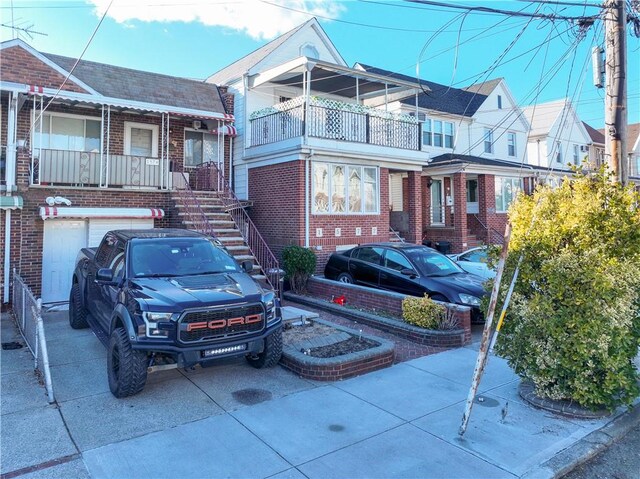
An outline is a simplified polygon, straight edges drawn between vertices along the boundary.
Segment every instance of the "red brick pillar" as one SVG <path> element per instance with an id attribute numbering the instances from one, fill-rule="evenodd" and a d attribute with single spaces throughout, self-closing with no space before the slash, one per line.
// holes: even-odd
<path id="1" fill-rule="evenodd" d="M 495 202 L 495 177 L 492 175 L 478 175 L 478 190 L 479 212 L 478 216 L 483 225 L 488 226 L 494 221 L 496 213 Z M 487 243 L 491 243 L 490 233 L 482 226 L 483 235 L 480 239 Z"/>
<path id="2" fill-rule="evenodd" d="M 421 171 L 410 171 L 408 175 L 405 192 L 407 193 L 407 197 L 409 221 L 409 230 L 406 241 L 420 244 L 422 239 L 422 190 Z"/>
<path id="3" fill-rule="evenodd" d="M 455 233 L 452 248 L 454 252 L 460 252 L 467 248 L 467 237 L 468 233 L 467 222 L 467 207 L 466 202 L 467 198 L 466 185 L 466 173 L 455 173 L 453 176 L 454 214 L 454 227 Z"/>

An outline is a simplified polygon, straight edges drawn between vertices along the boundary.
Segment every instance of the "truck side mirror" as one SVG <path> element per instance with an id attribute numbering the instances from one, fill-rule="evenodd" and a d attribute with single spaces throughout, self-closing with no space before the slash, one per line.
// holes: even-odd
<path id="1" fill-rule="evenodd" d="M 241 263 L 243 270 L 247 273 L 251 273 L 253 270 L 253 265 L 254 267 L 253 261 L 249 260 L 246 260 Z"/>
<path id="2" fill-rule="evenodd" d="M 113 271 L 109 268 L 101 268 L 97 271 L 96 276 L 96 281 L 102 283 L 112 283 L 113 281 Z"/>

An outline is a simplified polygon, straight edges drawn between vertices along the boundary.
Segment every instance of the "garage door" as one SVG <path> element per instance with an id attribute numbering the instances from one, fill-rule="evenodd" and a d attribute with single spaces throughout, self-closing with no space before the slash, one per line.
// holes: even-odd
<path id="1" fill-rule="evenodd" d="M 68 301 L 69 292 L 77 255 L 80 249 L 86 247 L 97 247 L 107 231 L 119 229 L 143 229 L 154 228 L 154 219 L 106 219 L 78 220 L 45 220 L 44 225 L 44 238 L 42 276 L 42 297 L 43 303 L 47 303 Z"/>

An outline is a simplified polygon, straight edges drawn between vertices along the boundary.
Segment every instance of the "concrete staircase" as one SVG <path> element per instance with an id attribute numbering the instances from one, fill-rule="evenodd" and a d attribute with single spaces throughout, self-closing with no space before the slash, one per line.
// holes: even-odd
<path id="1" fill-rule="evenodd" d="M 482 240 L 478 239 L 476 235 L 468 231 L 467 236 L 467 249 L 469 249 L 481 246 L 484 244 Z"/>
<path id="2" fill-rule="evenodd" d="M 240 263 L 249 260 L 254 263 L 252 275 L 255 279 L 262 280 L 266 279 L 258 262 L 251 252 L 243 236 L 230 215 L 224 208 L 218 192 L 206 191 L 192 191 L 195 196 L 215 235 L 231 255 Z M 173 192 L 171 196 L 180 222 L 183 228 L 199 231 L 198 224 L 191 219 L 179 193 Z"/>

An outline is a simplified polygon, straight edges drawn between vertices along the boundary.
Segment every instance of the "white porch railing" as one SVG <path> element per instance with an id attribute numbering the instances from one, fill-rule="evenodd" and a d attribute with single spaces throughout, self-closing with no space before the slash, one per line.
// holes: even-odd
<path id="1" fill-rule="evenodd" d="M 42 149 L 39 154 L 35 152 L 32 167 L 31 184 L 88 187 L 92 186 L 113 187 L 166 188 L 168 165 L 167 159 L 125 155 L 102 155 L 102 164 L 100 153 Z"/>

